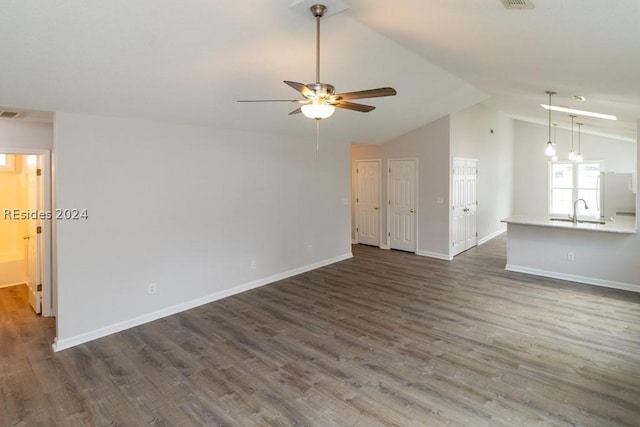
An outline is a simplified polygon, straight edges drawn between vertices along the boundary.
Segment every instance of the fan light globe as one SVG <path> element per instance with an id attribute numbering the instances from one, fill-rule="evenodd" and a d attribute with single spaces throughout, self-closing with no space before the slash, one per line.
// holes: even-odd
<path id="1" fill-rule="evenodd" d="M 312 103 L 306 104 L 301 106 L 302 113 L 307 117 L 313 119 L 319 120 L 329 118 L 334 112 L 336 108 L 332 105 L 326 104 L 320 101 L 313 101 Z"/>

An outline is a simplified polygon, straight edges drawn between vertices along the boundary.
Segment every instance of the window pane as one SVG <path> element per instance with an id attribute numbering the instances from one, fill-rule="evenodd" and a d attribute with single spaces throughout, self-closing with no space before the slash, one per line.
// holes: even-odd
<path id="1" fill-rule="evenodd" d="M 583 163 L 578 165 L 578 188 L 589 188 L 593 189 L 597 188 L 598 182 L 598 178 L 600 173 L 600 169 L 599 164 L 595 163 Z"/>
<path id="2" fill-rule="evenodd" d="M 572 189 L 552 189 L 551 204 L 551 212 L 555 214 L 570 214 L 572 211 Z"/>
<path id="3" fill-rule="evenodd" d="M 590 209 L 585 209 L 584 204 L 581 202 L 578 203 L 578 213 L 591 216 L 599 215 L 599 208 L 596 197 L 596 189 L 578 189 L 578 198 L 581 198 L 585 200 L 589 208 Z"/>
<path id="4" fill-rule="evenodd" d="M 0 167 L 4 167 L 8 165 L 7 164 L 6 154 L 0 154 Z"/>
<path id="5" fill-rule="evenodd" d="M 573 164 L 561 164 L 557 163 L 552 165 L 552 175 L 551 184 L 552 188 L 573 188 Z"/>

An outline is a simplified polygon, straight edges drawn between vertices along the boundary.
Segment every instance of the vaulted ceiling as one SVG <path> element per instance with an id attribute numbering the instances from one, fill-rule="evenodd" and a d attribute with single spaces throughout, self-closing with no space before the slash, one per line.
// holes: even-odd
<path id="1" fill-rule="evenodd" d="M 330 11 L 322 21 L 321 81 L 332 84 L 341 92 L 392 85 L 399 93 L 395 97 L 361 100 L 378 108 L 365 114 L 341 109 L 323 123 L 321 132 L 328 137 L 355 142 L 382 143 L 443 116 L 482 101 L 514 118 L 547 124 L 547 112 L 539 106 L 547 101 L 545 90 L 557 91 L 553 104 L 618 115 L 618 122 L 584 118 L 582 131 L 634 141 L 640 108 L 640 4 L 637 0 L 530 0 L 534 9 L 507 10 L 500 0 L 325 0 Z M 315 80 L 315 21 L 307 9 L 317 1 L 263 0 L 249 3 L 205 0 L 114 0 L 106 1 L 64 0 L 58 1 L 14 0 L 3 2 L 0 18 L 0 108 L 91 113 L 269 132 L 308 135 L 315 131 L 315 123 L 301 115 L 287 116 L 296 104 L 239 104 L 236 99 L 294 99 L 297 93 L 281 82 L 287 80 L 309 83 Z M 553 121 L 566 128 L 571 127 L 568 115 L 554 112 Z M 587 102 L 574 101 L 572 95 L 586 96 Z"/>

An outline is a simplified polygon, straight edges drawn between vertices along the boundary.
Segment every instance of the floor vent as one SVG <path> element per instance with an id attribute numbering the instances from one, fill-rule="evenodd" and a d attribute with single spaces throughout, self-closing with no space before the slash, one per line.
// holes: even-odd
<path id="1" fill-rule="evenodd" d="M 503 4 L 506 9 L 533 9 L 534 7 L 533 3 L 529 0 L 501 0 Z"/>
<path id="2" fill-rule="evenodd" d="M 18 112 L 0 111 L 0 118 L 14 119 L 17 118 L 21 114 Z"/>

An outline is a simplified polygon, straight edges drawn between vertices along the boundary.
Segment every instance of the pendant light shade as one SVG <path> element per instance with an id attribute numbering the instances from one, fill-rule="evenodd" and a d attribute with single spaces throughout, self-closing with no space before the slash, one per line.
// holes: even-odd
<path id="1" fill-rule="evenodd" d="M 568 159 L 571 161 L 575 161 L 577 157 L 577 155 L 574 150 L 573 136 L 574 134 L 574 120 L 576 116 L 574 115 L 570 115 L 571 119 L 571 150 L 568 155 Z"/>
<path id="2" fill-rule="evenodd" d="M 551 109 L 549 109 L 549 114 L 548 133 L 549 133 L 548 137 L 548 141 L 544 152 L 546 156 L 552 157 L 556 154 L 556 150 L 554 145 L 551 140 Z M 551 104 L 551 99 L 552 95 L 556 94 L 556 92 L 552 91 L 545 91 L 549 96 L 549 107 Z"/>

